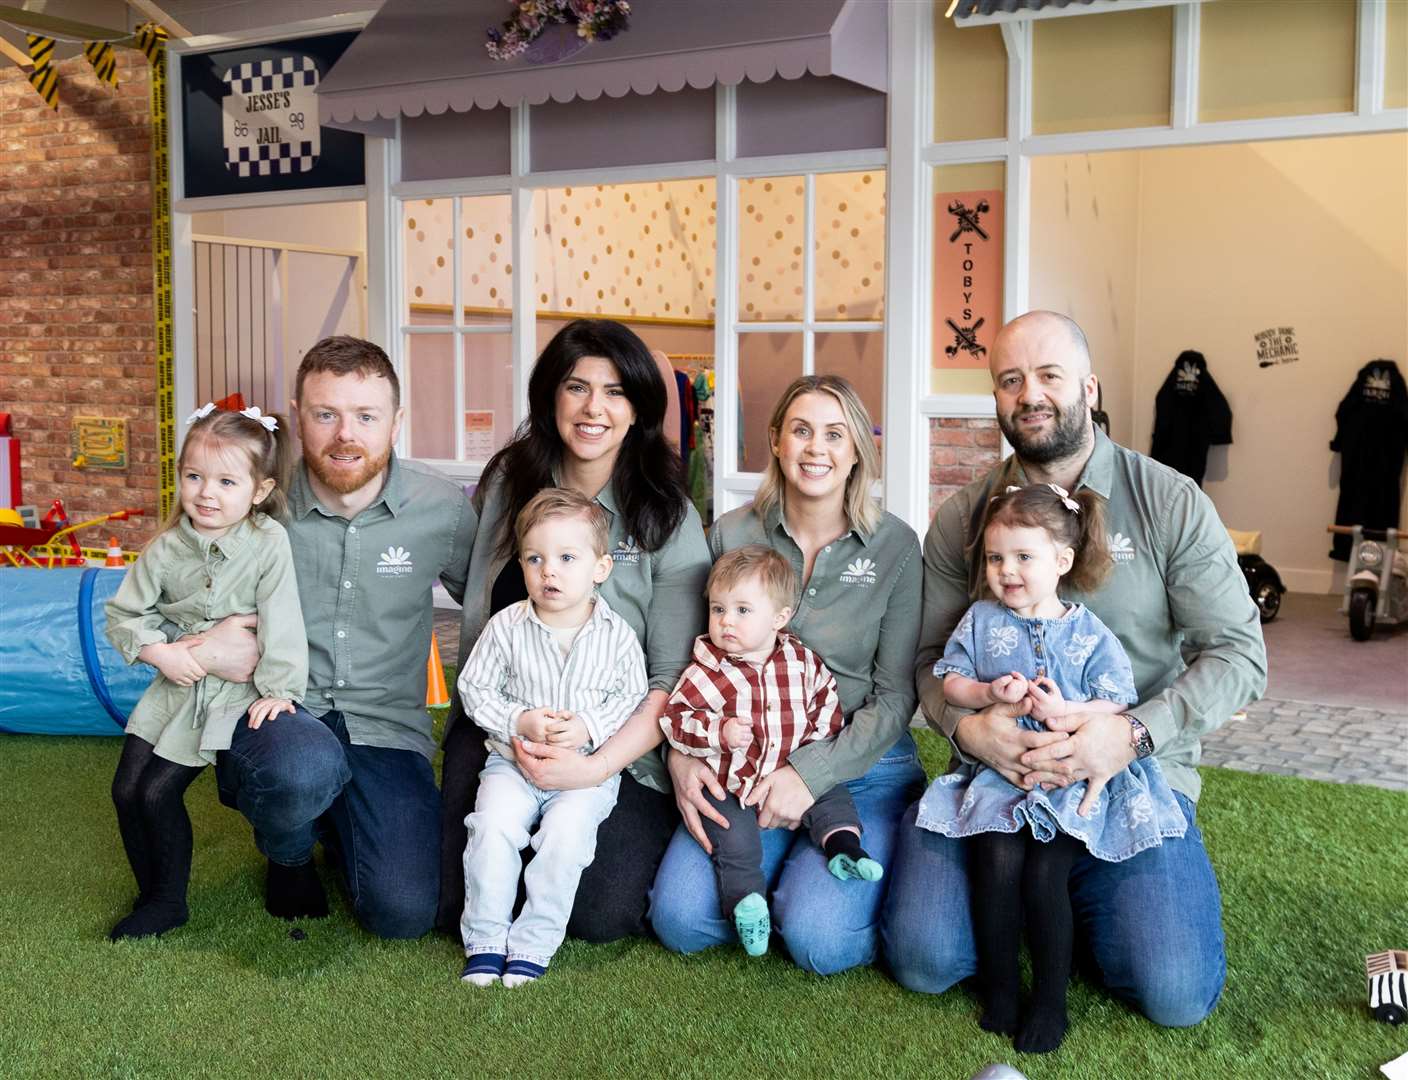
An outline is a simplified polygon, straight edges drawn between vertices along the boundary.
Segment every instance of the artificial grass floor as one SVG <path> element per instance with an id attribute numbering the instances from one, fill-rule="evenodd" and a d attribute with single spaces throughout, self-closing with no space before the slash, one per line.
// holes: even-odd
<path id="1" fill-rule="evenodd" d="M 1223 888 L 1229 961 L 1227 992 L 1213 1016 L 1191 1030 L 1162 1031 L 1078 979 L 1070 992 L 1071 1032 L 1059 1052 L 1043 1057 L 1016 1055 L 1009 1043 L 977 1028 L 975 1001 L 959 989 L 934 998 L 904 991 L 878 969 L 820 978 L 804 974 L 777 953 L 751 961 L 736 947 L 683 959 L 644 939 L 596 947 L 569 941 L 542 982 L 519 991 L 477 990 L 459 984 L 460 950 L 449 939 L 381 943 L 358 930 L 337 898 L 328 920 L 302 922 L 304 941 L 262 911 L 262 864 L 242 818 L 218 805 L 210 769 L 188 793 L 197 839 L 189 925 L 162 939 L 111 945 L 103 937 L 133 895 L 108 796 L 119 740 L 0 735 L 0 1076 L 193 1076 L 516 1076 L 707 1077 L 794 1076 L 967 1078 L 989 1062 L 1008 1061 L 1032 1078 L 1258 1077 L 1376 1077 L 1378 1065 L 1408 1051 L 1408 1030 L 1374 1023 L 1366 1010 L 1363 956 L 1408 943 L 1408 795 L 1375 789 L 1206 769 L 1200 821 Z M 920 738 L 931 773 L 945 755 L 937 739 Z"/>

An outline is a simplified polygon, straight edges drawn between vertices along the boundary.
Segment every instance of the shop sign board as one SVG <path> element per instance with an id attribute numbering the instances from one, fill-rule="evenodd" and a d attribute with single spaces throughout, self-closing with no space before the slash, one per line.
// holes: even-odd
<path id="1" fill-rule="evenodd" d="M 467 460 L 486 461 L 493 455 L 495 448 L 495 415 L 493 410 L 465 410 L 464 415 L 464 456 Z"/>
<path id="2" fill-rule="evenodd" d="M 997 189 L 938 193 L 935 208 L 935 273 L 933 366 L 952 369 L 987 368 L 988 353 L 1002 320 L 1003 256 L 1003 191 Z"/>
<path id="3" fill-rule="evenodd" d="M 347 32 L 181 56 L 180 89 L 182 96 L 184 197 L 277 192 L 364 184 L 363 135 L 319 126 L 316 87 L 357 34 Z"/>

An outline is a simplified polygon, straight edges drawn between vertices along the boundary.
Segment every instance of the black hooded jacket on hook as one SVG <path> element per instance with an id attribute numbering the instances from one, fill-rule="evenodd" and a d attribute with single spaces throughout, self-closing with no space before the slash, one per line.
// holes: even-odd
<path id="1" fill-rule="evenodd" d="M 1381 528 L 1396 527 L 1401 515 L 1401 474 L 1408 443 L 1408 386 L 1394 361 L 1379 358 L 1363 366 L 1336 412 L 1336 433 L 1328 448 L 1341 454 L 1340 491 L 1334 523 Z M 1330 557 L 1344 562 L 1350 558 L 1351 537 L 1338 535 L 1334 537 Z"/>
<path id="2" fill-rule="evenodd" d="M 1213 445 L 1223 445 L 1232 443 L 1232 414 L 1228 403 L 1209 372 L 1203 353 L 1186 349 L 1179 355 L 1156 397 L 1154 426 L 1150 456 L 1192 478 L 1201 487 L 1205 472 L 1208 448 Z"/>

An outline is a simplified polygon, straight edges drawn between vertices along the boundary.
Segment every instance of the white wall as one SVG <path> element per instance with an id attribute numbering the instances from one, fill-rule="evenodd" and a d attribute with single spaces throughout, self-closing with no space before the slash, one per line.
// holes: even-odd
<path id="1" fill-rule="evenodd" d="M 1032 218 L 1029 298 L 1031 308 L 1052 310 L 1069 316 L 1082 326 L 1090 343 L 1094 372 L 1100 377 L 1105 411 L 1110 415 L 1112 438 L 1126 445 L 1131 444 L 1135 411 L 1133 375 L 1140 230 L 1140 154 L 1121 153 L 1035 158 L 1032 163 Z"/>
<path id="2" fill-rule="evenodd" d="M 1264 530 L 1263 553 L 1294 591 L 1331 591 L 1333 568 L 1325 526 L 1332 521 L 1337 496 L 1338 458 L 1328 450 L 1335 408 L 1364 362 L 1387 356 L 1408 372 L 1408 136 L 1394 134 L 1143 152 L 1141 159 L 1140 259 L 1134 381 L 1134 448 L 1147 451 L 1152 430 L 1153 398 L 1180 350 L 1198 348 L 1232 407 L 1234 446 L 1211 455 L 1205 488 L 1229 527 Z M 1301 360 L 1260 369 L 1253 336 L 1266 328 L 1294 326 Z"/>
<path id="3" fill-rule="evenodd" d="M 1338 457 L 1329 451 L 1335 409 L 1363 363 L 1389 356 L 1408 374 L 1408 136 L 1392 134 L 1035 159 L 1032 166 L 1031 304 L 1075 317 L 1088 334 L 1116 440 L 1147 453 L 1150 444 L 1155 396 L 1180 350 L 1201 350 L 1234 412 L 1233 446 L 1211 450 L 1204 486 L 1228 526 L 1264 531 L 1263 553 L 1294 591 L 1327 592 L 1339 587 L 1343 565 L 1329 561 L 1327 534 L 1338 496 Z M 1300 361 L 1259 368 L 1254 335 L 1271 327 L 1294 327 Z"/>

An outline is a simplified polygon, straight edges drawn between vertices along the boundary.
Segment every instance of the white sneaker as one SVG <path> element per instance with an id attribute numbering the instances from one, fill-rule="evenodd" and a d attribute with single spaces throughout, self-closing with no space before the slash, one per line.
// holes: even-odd
<path id="1" fill-rule="evenodd" d="M 491 986 L 500 980 L 500 976 L 492 973 L 480 972 L 466 974 L 461 976 L 461 982 L 482 988 L 486 988 Z"/>

